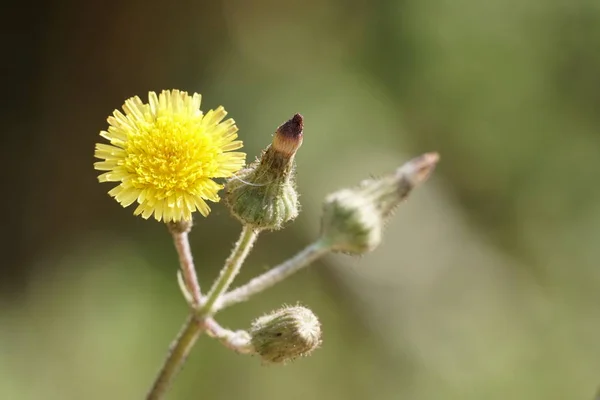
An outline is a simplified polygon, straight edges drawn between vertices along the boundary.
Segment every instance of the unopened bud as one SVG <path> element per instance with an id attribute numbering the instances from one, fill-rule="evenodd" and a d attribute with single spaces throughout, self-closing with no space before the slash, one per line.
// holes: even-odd
<path id="1" fill-rule="evenodd" d="M 253 322 L 250 330 L 251 342 L 255 351 L 267 363 L 284 363 L 301 356 L 307 356 L 321 344 L 321 331 L 320 322 L 310 309 L 300 306 L 293 306 L 280 309 L 257 319 Z"/>
<path id="2" fill-rule="evenodd" d="M 302 144 L 303 140 L 303 117 L 299 114 L 295 114 L 291 119 L 279 126 L 274 136 L 272 144 L 273 151 L 280 154 L 283 159 L 287 158 L 289 159 L 293 157 Z"/>
<path id="3" fill-rule="evenodd" d="M 233 215 L 246 225 L 259 229 L 277 230 L 281 228 L 285 222 L 292 220 L 297 216 L 299 211 L 298 196 L 295 186 L 294 172 L 295 164 L 294 159 L 303 139 L 303 117 L 299 114 L 295 114 L 292 118 L 280 126 L 275 133 L 272 144 L 264 150 L 260 158 L 227 182 L 225 199 Z"/>
<path id="4" fill-rule="evenodd" d="M 372 201 L 357 190 L 349 189 L 344 189 L 327 196 L 323 208 L 323 214 L 321 224 L 321 235 L 331 246 L 332 250 L 352 254 L 361 254 L 374 250 L 381 242 L 383 225 L 384 221 Z"/>
<path id="5" fill-rule="evenodd" d="M 321 230 L 322 239 L 330 245 L 332 250 L 352 254 L 362 254 L 374 250 L 381 242 L 384 223 L 396 206 L 400 204 L 417 185 L 425 181 L 429 176 L 439 160 L 438 153 L 428 153 L 407 162 L 393 173 L 382 178 L 363 181 L 358 187 L 351 189 L 344 189 L 327 196 L 324 203 Z"/>

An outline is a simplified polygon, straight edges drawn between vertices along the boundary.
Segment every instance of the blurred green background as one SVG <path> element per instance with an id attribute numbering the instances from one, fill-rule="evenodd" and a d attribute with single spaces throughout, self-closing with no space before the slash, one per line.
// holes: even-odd
<path id="1" fill-rule="evenodd" d="M 5 94 L 1 153 L 4 211 L 0 289 L 0 399 L 142 399 L 187 311 L 174 278 L 178 259 L 163 225 L 135 217 L 106 194 L 111 185 L 97 183 L 92 154 L 107 116 L 128 97 L 173 88 L 202 93 L 204 110 L 223 104 L 237 122 L 250 160 L 268 143 L 276 127 L 297 111 L 305 116 L 305 142 L 296 160 L 303 212 L 286 230 L 262 235 L 236 285 L 294 254 L 317 236 L 321 201 L 328 192 L 389 171 L 421 152 L 438 150 L 443 158 L 432 179 L 401 206 L 387 228 L 384 245 L 365 257 L 331 256 L 283 284 L 218 316 L 221 323 L 236 330 L 248 327 L 252 319 L 284 303 L 308 305 L 320 318 L 325 332 L 322 349 L 285 367 L 263 366 L 258 358 L 233 354 L 213 340 L 201 338 L 168 399 L 253 399 L 560 400 L 591 399 L 600 381 L 600 8 L 598 0 L 518 0 L 251 1 L 235 0 L 162 2 L 154 0 L 25 2 L 4 15 L 9 31 L 3 35 Z M 199 218 L 190 238 L 200 276 L 206 288 L 214 277 L 241 229 L 220 203 L 207 220 Z"/>

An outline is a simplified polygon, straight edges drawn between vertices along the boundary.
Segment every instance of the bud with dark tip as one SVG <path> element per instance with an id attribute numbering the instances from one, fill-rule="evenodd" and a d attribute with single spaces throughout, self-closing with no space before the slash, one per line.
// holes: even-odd
<path id="1" fill-rule="evenodd" d="M 282 160 L 288 160 L 292 161 L 295 154 L 302 144 L 303 140 L 303 117 L 299 114 L 295 114 L 291 119 L 279 126 L 274 136 L 272 144 L 273 151 L 279 154 Z"/>
<path id="2" fill-rule="evenodd" d="M 233 215 L 243 223 L 256 229 L 278 230 L 288 221 L 292 220 L 297 216 L 299 211 L 298 194 L 295 187 L 294 172 L 295 165 L 294 158 L 303 141 L 303 117 L 299 114 L 295 114 L 291 119 L 281 125 L 276 131 L 271 145 L 264 150 L 260 158 L 227 181 L 225 199 Z"/>
<path id="3" fill-rule="evenodd" d="M 435 153 L 427 153 L 408 162 L 391 174 L 379 179 L 370 179 L 362 182 L 358 187 L 351 189 L 344 189 L 327 196 L 323 208 L 323 214 L 321 224 L 321 235 L 323 240 L 335 251 L 351 254 L 362 254 L 373 250 L 380 244 L 385 221 L 391 214 L 395 207 L 401 203 L 417 185 L 425 181 L 429 176 L 439 160 L 439 155 Z"/>
<path id="4" fill-rule="evenodd" d="M 293 306 L 280 309 L 259 318 L 254 321 L 249 332 L 251 337 L 251 343 L 256 354 L 260 355 L 263 361 L 270 363 L 284 363 L 301 356 L 307 356 L 321 344 L 321 329 L 320 322 L 310 309 L 300 306 Z"/>

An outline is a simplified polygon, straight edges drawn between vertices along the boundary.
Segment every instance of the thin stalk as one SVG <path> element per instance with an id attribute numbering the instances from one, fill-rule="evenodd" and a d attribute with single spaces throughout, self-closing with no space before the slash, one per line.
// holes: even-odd
<path id="1" fill-rule="evenodd" d="M 246 284 L 231 291 L 222 296 L 218 302 L 216 309 L 217 311 L 237 303 L 245 301 L 250 297 L 265 290 L 277 284 L 296 272 L 307 266 L 330 251 L 330 246 L 324 241 L 318 240 L 307 247 L 293 257 L 282 263 L 274 267 L 267 272 L 253 279 Z"/>
<path id="2" fill-rule="evenodd" d="M 171 344 L 169 348 L 168 354 L 146 398 L 148 400 L 158 400 L 162 398 L 176 375 L 180 371 L 197 339 L 205 328 L 201 321 L 192 312 L 178 334 Z M 180 282 L 182 292 L 186 295 L 186 299 L 195 310 L 200 306 L 202 299 L 200 286 L 197 277 L 189 243 L 188 232 L 180 230 L 178 224 L 173 224 L 169 226 L 178 255 L 183 282 Z"/>
<path id="3" fill-rule="evenodd" d="M 196 341 L 204 329 L 204 325 L 199 322 L 194 315 L 190 315 L 184 324 L 180 332 L 174 341 L 170 344 L 168 355 L 151 388 L 147 395 L 146 400 L 158 400 L 162 398 L 170 386 L 174 378 L 181 369 Z"/>
<path id="4" fill-rule="evenodd" d="M 254 354 L 254 349 L 251 343 L 251 338 L 248 332 L 243 330 L 233 331 L 223 327 L 216 321 L 212 318 L 208 317 L 204 321 L 207 335 L 218 340 L 226 347 L 240 354 Z"/>
<path id="5" fill-rule="evenodd" d="M 211 316 L 214 312 L 213 307 L 217 301 L 227 290 L 239 272 L 242 265 L 258 236 L 259 231 L 251 227 L 244 225 L 239 239 L 226 262 L 217 279 L 214 283 L 206 297 L 206 300 L 199 311 L 199 315 L 203 316 Z"/>
<path id="6" fill-rule="evenodd" d="M 190 295 L 192 303 L 191 306 L 194 308 L 198 308 L 202 301 L 200 285 L 197 277 L 192 255 L 189 243 L 188 234 L 187 232 L 175 232 L 171 231 L 176 249 L 179 257 L 180 266 L 186 286 Z"/>

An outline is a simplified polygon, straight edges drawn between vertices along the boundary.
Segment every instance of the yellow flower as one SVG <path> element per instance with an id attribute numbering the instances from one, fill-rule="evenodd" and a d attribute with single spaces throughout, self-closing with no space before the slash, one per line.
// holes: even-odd
<path id="1" fill-rule="evenodd" d="M 123 106 L 124 114 L 117 110 L 108 119 L 109 129 L 100 133 L 110 144 L 96 144 L 95 157 L 104 160 L 94 163 L 95 170 L 107 171 L 98 177 L 100 182 L 121 182 L 109 192 L 124 208 L 137 201 L 138 206 L 133 213 L 147 219 L 153 214 L 156 220 L 172 221 L 191 220 L 191 213 L 197 210 L 204 216 L 209 215 L 210 209 L 205 200 L 219 202 L 218 192 L 223 186 L 212 179 L 231 177 L 245 164 L 245 153 L 232 151 L 242 147 L 242 141 L 236 140 L 238 129 L 233 119 L 222 121 L 227 113 L 221 106 L 204 114 L 200 111 L 201 95 L 196 93 L 191 96 L 178 90 L 167 91 L 157 94 L 149 92 L 149 101 L 147 105 L 136 96 L 126 100 Z"/>

